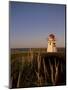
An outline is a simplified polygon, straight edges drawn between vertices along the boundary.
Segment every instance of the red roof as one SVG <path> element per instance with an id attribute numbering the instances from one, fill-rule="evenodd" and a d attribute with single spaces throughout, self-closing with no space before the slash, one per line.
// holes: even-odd
<path id="1" fill-rule="evenodd" d="M 50 34 L 49 37 L 53 39 L 55 38 L 55 35 L 54 34 Z"/>

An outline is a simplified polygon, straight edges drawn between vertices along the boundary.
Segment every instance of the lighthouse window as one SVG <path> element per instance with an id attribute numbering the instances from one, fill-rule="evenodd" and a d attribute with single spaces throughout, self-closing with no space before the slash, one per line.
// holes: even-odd
<path id="1" fill-rule="evenodd" d="M 53 44 L 54 48 L 56 46 L 54 42 Z"/>
<path id="2" fill-rule="evenodd" d="M 51 46 L 51 41 L 50 44 Z"/>

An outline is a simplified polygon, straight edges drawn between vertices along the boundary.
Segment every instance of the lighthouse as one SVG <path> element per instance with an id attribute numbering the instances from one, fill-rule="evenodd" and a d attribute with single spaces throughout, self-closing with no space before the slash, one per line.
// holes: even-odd
<path id="1" fill-rule="evenodd" d="M 48 38 L 48 43 L 47 52 L 57 52 L 56 43 L 56 39 L 54 34 L 50 34 Z"/>

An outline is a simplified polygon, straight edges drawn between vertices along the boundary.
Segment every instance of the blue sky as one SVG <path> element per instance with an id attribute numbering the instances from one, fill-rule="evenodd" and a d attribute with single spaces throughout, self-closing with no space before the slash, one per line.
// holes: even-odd
<path id="1" fill-rule="evenodd" d="M 60 5 L 50 4 L 46 4 L 32 3 L 16 2 L 10 2 L 10 10 L 9 8 L 10 12 L 9 10 L 10 14 L 9 13 L 10 21 L 10 47 L 13 48 L 32 48 L 30 47 L 34 48 L 32 47 L 36 48 L 39 47 L 37 48 L 43 47 L 41 48 L 46 47 L 47 47 L 47 39 L 48 35 L 52 33 L 55 34 L 56 38 L 57 47 L 64 47 L 65 45 L 65 5 Z"/>

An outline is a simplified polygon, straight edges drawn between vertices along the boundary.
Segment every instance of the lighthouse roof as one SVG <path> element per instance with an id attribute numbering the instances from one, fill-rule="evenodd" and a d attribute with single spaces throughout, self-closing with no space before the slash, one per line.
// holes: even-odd
<path id="1" fill-rule="evenodd" d="M 55 35 L 54 34 L 50 34 L 49 37 L 53 39 L 55 38 Z"/>

